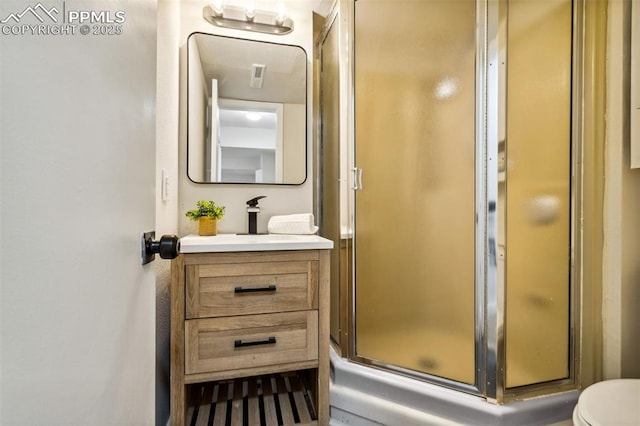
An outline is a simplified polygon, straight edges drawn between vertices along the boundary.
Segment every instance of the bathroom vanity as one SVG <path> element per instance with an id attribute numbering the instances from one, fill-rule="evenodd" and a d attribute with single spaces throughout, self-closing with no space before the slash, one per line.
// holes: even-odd
<path id="1" fill-rule="evenodd" d="M 329 380 L 329 253 L 333 245 L 332 241 L 313 235 L 218 235 L 213 237 L 188 236 L 181 239 L 181 255 L 172 262 L 171 307 L 171 424 L 175 426 L 212 420 L 214 425 L 229 418 L 233 424 L 298 424 L 327 425 L 329 418 L 328 384 Z"/>

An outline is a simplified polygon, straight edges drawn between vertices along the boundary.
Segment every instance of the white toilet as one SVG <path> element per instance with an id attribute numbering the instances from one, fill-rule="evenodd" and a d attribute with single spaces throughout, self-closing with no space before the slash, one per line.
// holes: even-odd
<path id="1" fill-rule="evenodd" d="M 616 380 L 608 380 L 596 383 L 586 388 L 581 394 L 573 413 L 573 425 L 578 426 L 611 426 L 640 425 L 640 379 L 618 379 Z"/>

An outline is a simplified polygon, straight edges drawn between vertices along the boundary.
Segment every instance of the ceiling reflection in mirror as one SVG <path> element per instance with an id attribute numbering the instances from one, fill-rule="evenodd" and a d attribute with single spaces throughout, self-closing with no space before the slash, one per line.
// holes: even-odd
<path id="1" fill-rule="evenodd" d="M 199 33 L 193 33 L 188 38 L 188 127 L 187 172 L 192 181 L 202 183 L 302 184 L 306 179 L 306 106 L 307 60 L 305 51 L 300 47 Z"/>

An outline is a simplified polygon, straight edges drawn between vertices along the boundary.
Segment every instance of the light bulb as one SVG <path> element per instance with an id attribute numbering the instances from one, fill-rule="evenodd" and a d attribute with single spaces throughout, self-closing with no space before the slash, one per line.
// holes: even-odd
<path id="1" fill-rule="evenodd" d="M 211 5 L 211 7 L 216 17 L 222 17 L 223 15 L 223 7 L 222 0 L 214 0 Z"/>
<path id="2" fill-rule="evenodd" d="M 276 21 L 276 25 L 283 25 L 284 22 L 287 16 L 286 12 L 286 8 L 284 4 L 284 2 L 279 2 L 278 6 L 277 15 L 275 19 Z"/>
<path id="3" fill-rule="evenodd" d="M 253 1 L 249 1 L 246 3 L 245 10 L 245 16 L 247 21 L 252 23 L 255 17 L 255 6 Z"/>

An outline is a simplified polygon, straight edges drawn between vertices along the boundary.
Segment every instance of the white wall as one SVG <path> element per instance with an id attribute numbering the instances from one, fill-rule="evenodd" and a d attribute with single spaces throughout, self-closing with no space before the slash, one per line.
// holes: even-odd
<path id="1" fill-rule="evenodd" d="M 220 128 L 221 142 L 221 146 L 226 147 L 246 148 L 255 149 L 276 149 L 276 129 L 253 128 L 229 126 L 225 126 Z"/>
<path id="2" fill-rule="evenodd" d="M 259 202 L 262 210 L 258 217 L 258 232 L 266 232 L 266 225 L 270 215 L 312 212 L 312 163 L 311 159 L 312 125 L 307 126 L 307 180 L 303 185 L 297 186 L 210 184 L 195 184 L 186 177 L 186 108 L 180 107 L 180 180 L 179 185 L 180 197 L 179 216 L 180 222 L 179 229 L 180 235 L 197 232 L 196 223 L 190 222 L 183 214 L 193 207 L 198 199 L 211 199 L 226 207 L 226 215 L 219 223 L 219 233 L 247 232 L 247 224 L 246 201 L 258 195 L 268 196 Z M 209 2 L 197 0 L 181 1 L 181 26 L 180 30 L 181 62 L 181 105 L 186 105 L 186 41 L 189 34 L 196 31 L 248 39 L 253 39 L 278 43 L 298 45 L 304 48 L 307 53 L 308 69 L 308 106 L 312 101 L 312 74 L 311 70 L 312 34 L 312 10 L 319 2 L 315 0 L 291 0 L 285 1 L 288 13 L 294 21 L 295 28 L 291 34 L 281 36 L 255 33 L 243 31 L 222 29 L 211 25 L 202 18 L 202 9 Z M 256 9 L 274 10 L 275 2 L 267 0 L 257 0 L 255 4 Z M 306 117 L 310 116 L 308 108 Z"/>
<path id="3" fill-rule="evenodd" d="M 284 111 L 283 148 L 283 182 L 299 182 L 303 180 L 305 171 L 305 164 L 299 162 L 297 158 L 304 158 L 304 146 L 298 142 L 305 136 L 305 116 L 306 110 L 304 105 L 296 104 L 284 104 Z"/>
<path id="4" fill-rule="evenodd" d="M 178 157 L 179 75 L 179 25 L 180 3 L 174 0 L 158 0 L 157 62 L 156 139 L 156 232 L 158 236 L 165 234 L 178 234 Z M 169 286 L 171 278 L 169 261 L 158 260 L 154 262 L 156 270 L 156 414 L 156 425 L 166 425 L 169 417 L 170 348 Z M 164 170 L 166 181 L 162 180 Z M 166 196 L 162 197 L 163 190 Z"/>
<path id="5" fill-rule="evenodd" d="M 637 306 L 640 302 L 640 199 L 640 169 L 630 169 L 630 98 L 630 2 L 615 2 L 609 2 L 607 85 L 607 127 L 605 159 L 604 255 L 603 262 L 603 378 L 608 379 L 623 377 L 640 378 L 640 364 L 637 359 L 640 348 L 640 310 Z"/>

